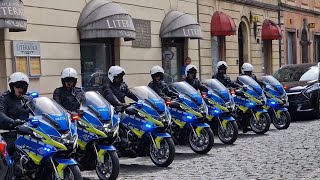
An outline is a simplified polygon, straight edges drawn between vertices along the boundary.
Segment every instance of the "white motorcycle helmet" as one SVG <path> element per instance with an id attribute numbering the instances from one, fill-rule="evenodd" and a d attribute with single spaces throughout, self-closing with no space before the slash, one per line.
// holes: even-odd
<path id="1" fill-rule="evenodd" d="M 225 67 L 226 70 L 228 68 L 228 64 L 224 61 L 219 61 L 217 64 L 217 70 L 218 70 L 223 67 Z"/>
<path id="2" fill-rule="evenodd" d="M 185 70 L 185 74 L 188 75 L 188 73 L 192 71 L 196 73 L 195 74 L 198 72 L 198 68 L 194 65 L 191 64 L 187 66 Z"/>
<path id="3" fill-rule="evenodd" d="M 164 72 L 163 68 L 157 65 L 155 66 L 153 66 L 150 71 L 150 72 L 152 79 L 154 79 L 156 74 L 160 74 L 161 75 L 161 79 L 163 79 Z"/>
<path id="4" fill-rule="evenodd" d="M 254 68 L 253 67 L 250 63 L 244 63 L 241 68 L 242 73 L 244 74 L 246 72 L 253 72 Z"/>
<path id="5" fill-rule="evenodd" d="M 123 76 L 125 75 L 125 71 L 122 67 L 118 66 L 111 66 L 109 70 L 108 71 L 108 77 L 111 82 L 113 82 L 113 81 L 116 76 L 121 76 L 119 75 Z"/>
<path id="6" fill-rule="evenodd" d="M 77 82 L 77 77 L 78 75 L 75 69 L 70 67 L 63 69 L 61 73 L 61 79 L 63 86 L 65 86 L 65 82 L 67 82 L 71 80 L 72 82 L 73 80 L 74 85 L 72 86 L 75 86 Z"/>
<path id="7" fill-rule="evenodd" d="M 9 81 L 8 84 L 9 82 L 10 92 L 13 93 L 14 93 L 14 87 L 18 87 L 22 88 L 24 93 L 26 93 L 26 92 L 28 88 L 29 82 L 29 78 L 24 73 L 20 72 L 16 72 L 14 73 L 9 77 Z"/>

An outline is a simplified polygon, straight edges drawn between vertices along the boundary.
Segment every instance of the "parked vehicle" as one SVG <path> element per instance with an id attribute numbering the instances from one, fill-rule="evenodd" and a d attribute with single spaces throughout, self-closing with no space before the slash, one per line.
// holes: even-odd
<path id="1" fill-rule="evenodd" d="M 35 107 L 33 112 L 34 116 L 29 119 L 26 123 L 18 128 L 18 137 L 15 143 L 16 147 L 16 153 L 19 157 L 24 178 L 37 179 L 60 179 L 81 180 L 82 178 L 81 173 L 76 161 L 70 157 L 77 145 L 77 139 L 78 139 L 76 122 L 72 121 L 70 117 L 63 109 L 60 105 L 46 97 L 38 97 L 36 93 L 32 93 Z"/>
<path id="2" fill-rule="evenodd" d="M 229 91 L 219 80 L 215 79 L 208 79 L 203 81 L 209 90 L 203 97 L 208 107 L 208 113 L 209 115 L 208 122 L 213 130 L 214 134 L 218 136 L 221 141 L 226 144 L 231 144 L 235 142 L 238 136 L 238 128 L 236 120 L 231 116 L 235 109 L 235 103 Z"/>
<path id="3" fill-rule="evenodd" d="M 6 149 L 7 145 L 7 144 L 2 137 L 0 133 L 0 173 L 0 180 L 10 180 L 12 179 L 13 171 L 13 161 L 10 156 Z"/>
<path id="4" fill-rule="evenodd" d="M 170 84 L 170 88 L 179 93 L 179 98 L 174 99 L 167 103 L 173 121 L 172 126 L 171 133 L 175 141 L 180 144 L 188 143 L 193 151 L 199 154 L 203 154 L 207 153 L 212 149 L 214 141 L 214 136 L 213 132 L 208 124 L 207 125 L 208 108 L 204 100 L 202 99 L 201 94 L 190 85 L 186 82 L 174 82 Z"/>
<path id="5" fill-rule="evenodd" d="M 311 115 L 316 118 L 320 118 L 320 99 L 319 68 L 320 68 L 319 64 L 306 64 L 304 63 L 302 64 L 286 65 L 280 68 L 274 75 L 274 76 L 283 86 L 288 96 L 289 108 L 288 108 L 292 118 L 294 116 L 297 114 L 304 113 L 312 114 Z"/>
<path id="6" fill-rule="evenodd" d="M 235 92 L 234 100 L 236 104 L 236 116 L 237 122 L 239 127 L 245 130 L 248 129 L 252 129 L 255 133 L 260 134 L 264 134 L 269 130 L 271 121 L 267 111 L 263 108 L 267 100 L 265 95 L 261 87 L 255 80 L 248 76 L 244 75 L 238 77 L 238 81 L 244 86 Z"/>
<path id="7" fill-rule="evenodd" d="M 131 90 L 139 99 L 137 102 L 132 103 L 124 109 L 124 112 L 119 115 L 123 117 L 123 119 L 120 124 L 120 141 L 115 143 L 115 145 L 118 150 L 120 157 L 126 156 L 127 157 L 140 157 L 148 155 L 155 165 L 161 167 L 167 167 L 173 162 L 175 153 L 175 146 L 170 134 L 166 132 L 171 120 L 163 100 L 153 91 L 149 88 L 144 86 L 142 87 L 136 87 Z"/>
<path id="8" fill-rule="evenodd" d="M 85 102 L 81 102 L 82 105 L 78 114 L 73 114 L 71 118 L 78 123 L 78 132 L 79 136 L 78 141 L 79 146 L 78 146 L 76 155 L 74 153 L 74 158 L 79 162 L 79 166 L 81 170 L 95 170 L 99 178 L 103 180 L 112 180 L 117 178 L 119 173 L 119 161 L 117 153 L 115 148 L 112 144 L 117 137 L 119 132 L 119 117 L 115 112 L 113 107 L 98 93 L 94 91 L 85 92 Z M 79 102 L 83 98 L 79 97 Z"/>
<path id="9" fill-rule="evenodd" d="M 262 80 L 266 85 L 264 89 L 264 92 L 267 98 L 267 101 L 264 107 L 268 112 L 274 126 L 278 129 L 287 129 L 289 126 L 291 122 L 291 118 L 287 108 L 285 108 L 289 105 L 288 100 L 288 98 L 284 89 L 283 88 L 282 84 L 276 79 L 272 76 L 264 76 L 263 75 Z"/>

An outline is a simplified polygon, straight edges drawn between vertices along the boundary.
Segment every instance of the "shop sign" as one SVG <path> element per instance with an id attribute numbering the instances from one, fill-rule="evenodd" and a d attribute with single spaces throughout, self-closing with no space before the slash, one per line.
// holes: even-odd
<path id="1" fill-rule="evenodd" d="M 14 56 L 40 56 L 40 42 L 28 41 L 13 41 L 13 50 Z"/>
<path id="2" fill-rule="evenodd" d="M 136 35 L 135 40 L 132 41 L 132 46 L 136 48 L 151 48 L 151 22 L 150 20 L 134 19 L 133 20 L 134 27 L 136 31 Z"/>
<path id="3" fill-rule="evenodd" d="M 259 22 L 259 16 L 252 16 L 252 17 L 251 21 L 254 22 Z"/>

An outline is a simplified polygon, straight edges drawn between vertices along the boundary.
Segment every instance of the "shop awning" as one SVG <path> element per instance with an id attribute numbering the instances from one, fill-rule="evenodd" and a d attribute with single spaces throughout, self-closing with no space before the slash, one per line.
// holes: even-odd
<path id="1" fill-rule="evenodd" d="M 235 23 L 232 18 L 228 15 L 222 12 L 218 11 L 216 11 L 213 15 L 211 21 L 211 35 L 214 36 L 223 36 L 236 35 L 237 28 L 236 27 Z"/>
<path id="2" fill-rule="evenodd" d="M 170 11 L 165 17 L 161 25 L 160 32 L 160 37 L 163 38 L 187 38 L 198 39 L 202 38 L 202 34 L 200 25 L 197 22 L 191 15 L 177 11 Z"/>
<path id="3" fill-rule="evenodd" d="M 264 20 L 264 21 L 262 25 L 262 40 L 277 40 L 281 38 L 281 30 L 280 28 L 275 22 L 268 19 Z"/>
<path id="4" fill-rule="evenodd" d="M 131 40 L 135 38 L 136 34 L 132 19 L 130 15 L 117 3 L 107 0 L 91 0 L 85 7 L 81 13 L 80 17 L 78 21 L 78 29 L 80 33 L 81 39 L 107 38 L 118 38 L 122 37 L 127 40 Z"/>
<path id="5" fill-rule="evenodd" d="M 26 31 L 27 27 L 27 22 L 26 18 L 24 14 L 24 9 L 23 2 L 20 0 L 0 0 L 0 28 L 9 28 L 10 31 L 15 31 L 13 32 L 22 31 Z"/>

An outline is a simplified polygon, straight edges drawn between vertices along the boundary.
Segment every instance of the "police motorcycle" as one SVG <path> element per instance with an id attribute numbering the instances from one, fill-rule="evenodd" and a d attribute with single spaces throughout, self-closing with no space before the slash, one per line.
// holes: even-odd
<path id="1" fill-rule="evenodd" d="M 2 132 L 0 132 L 0 173 L 0 180 L 10 180 L 12 179 L 13 171 L 13 161 L 9 155 L 6 148 L 7 148 L 7 144 L 4 140 L 1 135 Z"/>
<path id="2" fill-rule="evenodd" d="M 263 75 L 262 80 L 266 85 L 264 89 L 264 92 L 267 98 L 267 101 L 264 107 L 268 112 L 274 126 L 278 129 L 287 129 L 289 126 L 291 122 L 291 117 L 286 106 L 289 106 L 288 97 L 281 83 L 276 79 L 272 76 L 268 75 L 270 76 L 264 76 Z"/>
<path id="3" fill-rule="evenodd" d="M 136 87 L 131 90 L 139 100 L 136 102 L 130 104 L 122 110 L 116 107 L 119 114 L 122 118 L 120 125 L 119 137 L 119 141 L 115 143 L 118 153 L 120 157 L 142 157 L 148 155 L 154 164 L 159 167 L 167 167 L 173 162 L 175 153 L 175 146 L 170 134 L 166 133 L 167 128 L 170 123 L 170 116 L 165 109 L 164 101 L 153 91 L 147 87 L 143 86 L 141 87 Z"/>
<path id="4" fill-rule="evenodd" d="M 248 129 L 252 129 L 255 133 L 260 134 L 264 134 L 269 130 L 271 121 L 270 117 L 268 113 L 263 107 L 266 103 L 267 99 L 261 87 L 255 80 L 250 77 L 245 75 L 240 75 L 242 76 L 238 76 L 238 81 L 243 87 L 239 89 L 234 92 L 234 100 L 236 105 L 235 116 L 237 120 L 238 126 L 245 130 Z"/>
<path id="5" fill-rule="evenodd" d="M 81 105 L 79 111 L 70 113 L 72 118 L 78 125 L 78 148 L 74 157 L 79 163 L 80 170 L 95 170 L 99 178 L 103 180 L 115 179 L 118 177 L 120 165 L 117 153 L 115 148 L 112 144 L 117 137 L 119 128 L 119 117 L 114 113 L 114 109 L 98 92 L 92 91 L 86 91 L 88 92 L 77 93 L 76 98 Z"/>
<path id="6" fill-rule="evenodd" d="M 219 80 L 215 79 L 208 79 L 203 81 L 209 90 L 206 94 L 202 94 L 205 101 L 208 107 L 208 122 L 213 130 L 213 131 L 219 138 L 223 143 L 227 144 L 231 144 L 235 142 L 238 136 L 238 128 L 236 120 L 231 116 L 235 109 L 235 103 L 229 91 Z"/>
<path id="7" fill-rule="evenodd" d="M 33 100 L 34 107 L 30 107 L 30 103 L 26 102 L 24 103 L 32 111 L 33 117 L 30 117 L 26 123 L 18 127 L 18 137 L 15 143 L 16 149 L 16 155 L 18 155 L 22 169 L 23 178 L 26 179 L 65 180 L 81 180 L 82 178 L 81 173 L 76 161 L 70 157 L 77 145 L 77 139 L 78 139 L 76 122 L 72 120 L 60 105 L 46 97 L 39 97 L 37 93 L 31 93 Z"/>
<path id="8" fill-rule="evenodd" d="M 171 134 L 176 143 L 182 145 L 188 143 L 191 149 L 195 152 L 199 154 L 206 154 L 212 149 L 214 141 L 214 136 L 212 130 L 208 124 L 206 123 L 208 114 L 208 108 L 206 104 L 202 98 L 200 93 L 190 85 L 186 82 L 173 82 L 172 77 L 171 79 L 170 75 L 165 74 L 164 79 L 169 85 L 170 88 L 179 94 L 179 97 L 175 99 L 169 100 L 168 99 L 166 103 L 169 109 L 171 116 L 173 122 L 171 126 Z"/>

